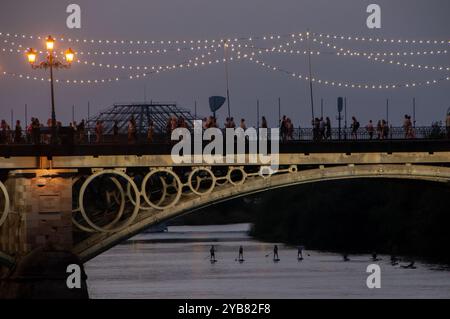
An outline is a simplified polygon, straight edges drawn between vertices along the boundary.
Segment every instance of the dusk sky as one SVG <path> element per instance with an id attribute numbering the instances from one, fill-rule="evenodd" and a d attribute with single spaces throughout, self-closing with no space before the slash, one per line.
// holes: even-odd
<path id="1" fill-rule="evenodd" d="M 401 43 L 377 44 L 357 41 L 327 40 L 337 46 L 360 52 L 425 52 L 450 49 L 450 0 L 336 0 L 281 0 L 273 1 L 251 0 L 75 0 L 68 1 L 54 0 L 29 1 L 21 0 L 1 0 L 0 8 L 0 118 L 10 121 L 10 111 L 14 108 L 14 118 L 24 121 L 24 105 L 28 103 L 28 118 L 35 116 L 46 120 L 50 115 L 50 90 L 47 82 L 29 80 L 13 77 L 8 73 L 14 73 L 48 78 L 48 71 L 30 69 L 23 53 L 7 52 L 21 44 L 25 48 L 44 49 L 44 41 L 6 37 L 5 33 L 44 36 L 51 34 L 56 37 L 107 40 L 189 40 L 251 37 L 305 32 L 309 28 L 311 32 L 338 35 L 416 40 L 447 40 L 445 44 L 416 45 Z M 91 103 L 91 115 L 118 102 L 139 102 L 144 100 L 145 92 L 148 100 L 177 102 L 179 106 L 194 110 L 194 101 L 198 101 L 198 114 L 209 115 L 208 97 L 214 95 L 226 95 L 225 66 L 221 63 L 198 68 L 171 71 L 151 75 L 144 79 L 125 79 L 130 75 L 143 72 L 134 70 L 114 70 L 74 63 L 72 70 L 58 70 L 55 77 L 62 80 L 100 79 L 121 77 L 121 82 L 85 85 L 60 83 L 56 85 L 56 106 L 57 118 L 67 124 L 72 118 L 72 105 L 75 105 L 77 121 L 87 116 L 87 103 Z M 231 105 L 232 115 L 237 119 L 246 118 L 250 125 L 256 124 L 256 100 L 260 99 L 261 115 L 266 115 L 271 126 L 277 125 L 279 96 L 282 101 L 282 113 L 292 118 L 296 126 L 310 126 L 311 116 L 309 83 L 279 72 L 268 70 L 247 60 L 242 60 L 229 63 Z M 412 112 L 412 97 L 417 98 L 417 125 L 430 125 L 433 120 L 442 121 L 450 104 L 450 81 L 443 81 L 434 85 L 417 88 L 378 89 L 374 90 L 343 88 L 314 83 L 315 114 L 320 116 L 320 98 L 325 100 L 324 112 L 336 126 L 336 98 L 345 95 L 348 99 L 348 116 L 356 115 L 363 126 L 370 119 L 375 121 L 386 117 L 386 99 L 390 98 L 390 119 L 393 125 L 400 125 L 404 114 Z M 450 72 L 425 70 L 371 61 L 361 56 L 336 56 L 333 50 L 311 42 L 311 49 L 323 53 L 312 57 L 313 78 L 340 82 L 376 84 L 399 84 L 414 81 L 418 82 L 448 77 Z M 144 66 L 180 64 L 209 50 L 173 52 L 163 55 L 76 56 L 82 61 L 115 65 Z M 308 75 L 307 56 L 287 53 L 269 53 L 258 56 L 260 60 L 298 74 Z M 57 42 L 57 49 L 64 50 L 70 46 L 77 51 L 121 51 L 152 50 L 152 45 L 123 45 Z M 449 53 L 423 56 L 392 57 L 393 60 L 409 64 L 450 67 Z M 80 4 L 82 11 L 82 29 L 69 30 L 66 25 L 66 7 L 72 3 Z M 382 28 L 378 30 L 368 29 L 366 7 L 373 2 L 382 7 Z M 285 38 L 275 41 L 258 41 L 254 46 L 268 48 L 291 41 Z M 223 59 L 223 49 L 217 49 L 206 60 Z M 226 116 L 226 106 L 218 114 L 221 126 Z M 306 46 L 304 42 L 294 46 L 295 50 L 305 51 Z"/>

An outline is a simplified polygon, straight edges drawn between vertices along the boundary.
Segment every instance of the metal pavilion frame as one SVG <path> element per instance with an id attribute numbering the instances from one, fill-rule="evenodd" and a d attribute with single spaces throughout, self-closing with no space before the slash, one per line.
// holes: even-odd
<path id="1" fill-rule="evenodd" d="M 94 129 L 97 121 L 102 121 L 104 125 L 104 134 L 112 134 L 114 123 L 116 121 L 118 122 L 119 134 L 126 134 L 128 122 L 133 115 L 136 122 L 138 134 L 146 134 L 150 121 L 153 121 L 154 125 L 155 133 L 165 133 L 168 122 L 171 117 L 175 117 L 178 119 L 183 118 L 189 128 L 193 128 L 193 122 L 196 118 L 192 115 L 190 111 L 186 109 L 178 107 L 176 103 L 170 102 L 145 102 L 141 103 L 125 103 L 115 104 L 111 107 L 88 119 L 86 125 L 90 130 Z"/>

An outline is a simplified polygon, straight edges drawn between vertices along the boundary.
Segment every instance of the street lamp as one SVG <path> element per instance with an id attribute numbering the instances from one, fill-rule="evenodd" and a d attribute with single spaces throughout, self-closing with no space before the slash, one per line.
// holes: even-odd
<path id="1" fill-rule="evenodd" d="M 54 86 L 53 69 L 66 69 L 70 68 L 75 56 L 75 52 L 70 48 L 65 52 L 65 62 L 60 61 L 54 54 L 55 42 L 54 38 L 50 35 L 46 40 L 46 48 L 48 52 L 46 60 L 40 63 L 36 63 L 37 61 L 37 52 L 32 48 L 28 49 L 27 53 L 28 61 L 33 69 L 50 69 L 51 95 L 52 110 L 51 119 L 51 143 L 55 145 L 57 141 L 56 134 L 56 118 L 55 109 Z"/>

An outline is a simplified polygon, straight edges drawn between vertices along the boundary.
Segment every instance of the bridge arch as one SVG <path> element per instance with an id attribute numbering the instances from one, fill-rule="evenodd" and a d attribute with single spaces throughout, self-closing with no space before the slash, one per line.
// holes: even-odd
<path id="1" fill-rule="evenodd" d="M 182 198 L 175 205 L 163 210 L 141 211 L 135 222 L 127 227 L 116 232 L 98 234 L 94 234 L 74 247 L 74 251 L 84 261 L 91 259 L 127 239 L 139 233 L 150 226 L 215 204 L 237 198 L 281 188 L 304 184 L 339 180 L 375 178 L 380 179 L 407 179 L 446 183 L 450 183 L 450 167 L 406 164 L 396 165 L 378 164 L 380 165 L 348 165 L 328 167 L 321 167 L 313 169 L 299 170 L 290 168 L 268 178 L 264 178 L 256 174 L 251 174 L 243 183 L 235 184 L 230 183 L 216 187 L 212 191 L 200 196 L 196 194 Z"/>
<path id="2" fill-rule="evenodd" d="M 8 191 L 4 184 L 0 181 L 0 198 L 3 197 L 4 202 L 3 211 L 0 212 L 0 225 L 1 227 L 6 220 L 10 210 L 10 200 L 9 196 Z"/>

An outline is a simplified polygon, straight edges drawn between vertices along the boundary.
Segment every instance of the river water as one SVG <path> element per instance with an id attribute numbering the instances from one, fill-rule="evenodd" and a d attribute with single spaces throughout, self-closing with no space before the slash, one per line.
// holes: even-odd
<path id="1" fill-rule="evenodd" d="M 230 298 L 380 298 L 450 298 L 450 270 L 437 265 L 416 263 L 417 269 L 405 269 L 389 265 L 389 256 L 379 256 L 383 259 L 378 263 L 381 268 L 381 289 L 368 289 L 366 283 L 367 275 L 366 270 L 368 265 L 372 263 L 368 255 L 350 256 L 351 261 L 343 263 L 341 255 L 311 251 L 304 252 L 305 260 L 298 262 L 296 248 L 279 245 L 280 262 L 274 263 L 271 256 L 265 257 L 272 252 L 274 244 L 255 241 L 247 235 L 250 225 L 245 224 L 222 226 L 170 227 L 167 233 L 147 233 L 141 234 L 93 259 L 86 264 L 89 292 L 91 298 Z M 216 246 L 217 263 L 211 264 L 209 260 L 209 249 L 212 244 Z M 244 247 L 245 263 L 236 262 L 240 244 Z"/>

